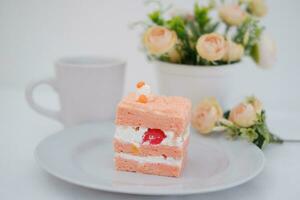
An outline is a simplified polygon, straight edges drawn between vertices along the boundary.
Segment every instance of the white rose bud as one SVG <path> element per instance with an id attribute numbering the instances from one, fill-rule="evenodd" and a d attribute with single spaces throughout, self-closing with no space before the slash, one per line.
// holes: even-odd
<path id="1" fill-rule="evenodd" d="M 203 134 L 207 134 L 211 132 L 215 127 L 217 122 L 222 118 L 223 114 L 222 108 L 221 108 L 219 104 L 216 100 L 215 98 L 208 98 L 202 101 L 201 101 L 199 105 L 198 105 L 193 113 L 192 120 L 192 124 L 195 129 L 200 133 Z"/>
<path id="2" fill-rule="evenodd" d="M 257 46 L 256 52 L 255 53 L 254 58 L 258 65 L 262 68 L 269 68 L 273 66 L 276 60 L 277 50 L 275 41 L 269 36 L 265 34 L 263 34 L 262 36 L 261 34 L 260 40 Z"/>
<path id="3" fill-rule="evenodd" d="M 267 6 L 265 0 L 250 0 L 249 5 L 249 11 L 254 15 L 258 17 L 262 17 L 266 15 L 267 13 Z"/>
<path id="4" fill-rule="evenodd" d="M 220 60 L 224 55 L 226 50 L 226 46 L 224 37 L 221 35 L 217 33 L 212 33 L 208 34 L 205 34 L 201 36 L 198 40 L 196 45 L 196 49 L 198 53 L 200 56 L 201 57 L 209 61 L 213 61 Z"/>
<path id="5" fill-rule="evenodd" d="M 249 127 L 253 125 L 256 122 L 257 118 L 256 112 L 254 108 L 251 104 L 243 103 L 241 103 L 235 107 L 230 111 L 229 120 L 237 125 L 241 127 Z"/>
<path id="6" fill-rule="evenodd" d="M 223 5 L 219 10 L 219 16 L 222 20 L 222 21 L 228 25 L 233 26 L 237 26 L 241 25 L 244 21 L 246 17 L 246 12 L 242 10 L 240 6 L 237 4 L 232 4 L 228 5 Z"/>
<path id="7" fill-rule="evenodd" d="M 241 59 L 244 54 L 244 47 L 242 45 L 234 43 L 233 41 L 226 41 L 226 52 L 222 59 L 223 60 L 228 62 L 237 61 Z"/>
<path id="8" fill-rule="evenodd" d="M 172 62 L 176 62 L 176 61 L 180 60 L 180 54 L 177 52 L 176 47 L 178 40 L 176 33 L 164 27 L 158 26 L 153 26 L 148 29 L 145 33 L 143 39 L 144 44 L 150 54 L 160 56 L 158 55 L 168 54 L 169 57 Z"/>

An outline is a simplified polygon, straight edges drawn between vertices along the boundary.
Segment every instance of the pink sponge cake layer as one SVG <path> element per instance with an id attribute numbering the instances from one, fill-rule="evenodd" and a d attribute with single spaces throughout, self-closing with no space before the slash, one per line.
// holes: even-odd
<path id="1" fill-rule="evenodd" d="M 177 159 L 181 159 L 186 154 L 187 148 L 189 141 L 188 137 L 184 142 L 182 147 L 175 146 L 159 145 L 148 145 L 150 144 L 144 145 L 144 144 L 137 147 L 136 145 L 128 143 L 125 143 L 117 139 L 114 139 L 114 148 L 115 152 L 120 153 L 122 152 L 125 153 L 140 156 L 158 156 L 171 157 Z"/>
<path id="2" fill-rule="evenodd" d="M 132 93 L 124 98 L 118 105 L 117 110 L 116 119 L 115 123 L 118 125 L 142 127 L 156 128 L 167 131 L 173 131 L 177 136 L 183 133 L 189 123 L 190 119 L 191 101 L 186 98 L 182 97 L 170 96 L 171 97 L 163 96 L 152 96 L 147 103 L 141 103 L 136 100 L 136 93 Z"/>
<path id="3" fill-rule="evenodd" d="M 115 166 L 116 170 L 134 172 L 136 172 L 148 174 L 158 175 L 162 176 L 179 177 L 182 171 L 184 163 L 183 165 L 177 166 L 170 165 L 159 163 L 141 163 L 137 161 L 126 159 L 116 156 L 115 159 Z"/>

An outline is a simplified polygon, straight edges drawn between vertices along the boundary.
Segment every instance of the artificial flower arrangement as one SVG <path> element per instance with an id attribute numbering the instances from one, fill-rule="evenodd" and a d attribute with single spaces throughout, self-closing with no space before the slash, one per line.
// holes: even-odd
<path id="1" fill-rule="evenodd" d="M 213 132 L 220 131 L 226 131 L 228 136 L 234 139 L 239 137 L 244 138 L 253 143 L 262 149 L 269 143 L 283 143 L 283 140 L 271 133 L 268 128 L 266 122 L 266 116 L 265 111 L 260 100 L 253 96 L 247 97 L 244 101 L 237 105 L 229 111 L 223 113 L 222 109 L 220 105 L 215 98 L 207 98 L 201 101 L 193 113 L 192 122 L 193 127 L 201 134 L 209 134 Z"/>
<path id="2" fill-rule="evenodd" d="M 223 1 L 218 2 L 211 0 L 206 6 L 196 3 L 193 12 L 174 12 L 167 18 L 168 9 L 163 9 L 162 6 L 158 9 L 148 14 L 148 20 L 142 24 L 146 25 L 146 30 L 143 35 L 143 45 L 149 58 L 167 62 L 182 64 L 195 65 L 215 66 L 228 64 L 240 61 L 245 56 L 250 56 L 259 66 L 268 67 L 272 65 L 275 59 L 276 53 L 275 42 L 264 33 L 264 27 L 260 25 L 260 19 L 267 14 L 267 7 L 264 0 L 240 0 L 234 3 L 227 4 Z M 219 17 L 216 19 L 212 17 L 213 12 L 217 12 Z"/>

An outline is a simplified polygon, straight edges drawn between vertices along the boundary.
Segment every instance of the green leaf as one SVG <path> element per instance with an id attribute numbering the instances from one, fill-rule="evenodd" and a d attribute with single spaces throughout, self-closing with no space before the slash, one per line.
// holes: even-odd
<path id="1" fill-rule="evenodd" d="M 251 49 L 250 55 L 253 60 L 257 63 L 259 62 L 259 49 L 258 44 L 255 44 Z"/>
<path id="2" fill-rule="evenodd" d="M 221 22 L 214 22 L 216 23 L 211 23 L 206 25 L 204 28 L 204 32 L 206 33 L 210 33 L 215 31 L 218 27 L 220 23 Z"/>
<path id="3" fill-rule="evenodd" d="M 265 139 L 263 136 L 264 135 L 259 134 L 258 135 L 257 139 L 256 139 L 252 142 L 261 149 L 262 149 L 263 146 L 266 146 Z"/>
<path id="4" fill-rule="evenodd" d="M 197 61 L 197 52 L 194 46 L 195 45 L 190 45 L 192 44 L 196 42 L 197 41 L 194 41 L 188 32 L 187 23 L 182 16 L 175 16 L 166 22 L 167 29 L 168 28 L 176 32 L 177 35 L 181 42 L 181 54 L 182 56 L 181 63 L 194 65 L 198 64 Z"/>
<path id="5" fill-rule="evenodd" d="M 170 60 L 170 59 L 169 55 L 165 54 L 164 54 L 162 55 L 161 55 L 158 59 L 165 62 L 169 62 Z"/>
<path id="6" fill-rule="evenodd" d="M 200 7 L 198 3 L 196 3 L 194 7 L 194 13 L 195 19 L 198 24 L 199 28 L 203 30 L 206 25 L 210 22 L 210 17 L 208 16 L 209 10 L 209 8 L 205 7 Z"/>
<path id="7" fill-rule="evenodd" d="M 176 32 L 178 37 L 183 40 L 189 39 L 188 38 L 188 36 L 185 29 L 185 24 L 183 18 L 179 16 L 174 16 L 174 17 L 167 21 L 167 27 L 172 30 Z"/>
<path id="8" fill-rule="evenodd" d="M 192 39 L 196 42 L 200 35 L 201 35 L 196 23 L 193 21 L 187 21 L 187 28 L 189 28 L 189 30 L 190 30 L 192 34 L 191 35 L 191 39 Z"/>
<path id="9" fill-rule="evenodd" d="M 257 45 L 259 41 L 261 34 L 263 31 L 264 29 L 265 28 L 259 25 L 259 21 L 255 18 L 249 16 L 237 29 L 236 33 L 233 37 L 233 41 L 244 46 L 246 56 L 247 55 L 253 56 L 252 55 L 252 53 L 256 51 Z"/>
<path id="10" fill-rule="evenodd" d="M 252 142 L 258 138 L 258 133 L 252 128 L 241 128 L 240 130 L 241 134 L 241 138 L 242 137 L 246 139 L 250 142 Z"/>
<path id="11" fill-rule="evenodd" d="M 225 119 L 229 119 L 230 110 L 226 110 L 228 111 L 224 112 L 223 116 Z"/>
<path id="12" fill-rule="evenodd" d="M 198 37 L 202 35 L 203 34 L 210 33 L 215 31 L 219 25 L 219 22 L 212 22 L 212 20 L 210 16 L 209 17 L 210 11 L 214 8 L 211 6 L 206 7 L 204 6 L 199 6 L 199 4 L 197 3 L 195 3 L 194 8 L 194 16 L 198 31 L 197 30 L 198 34 L 197 35 Z"/>
<path id="13" fill-rule="evenodd" d="M 153 13 L 148 14 L 148 16 L 153 23 L 161 26 L 164 25 L 164 20 L 161 15 L 161 11 L 160 10 L 156 10 L 156 11 L 151 12 Z"/>

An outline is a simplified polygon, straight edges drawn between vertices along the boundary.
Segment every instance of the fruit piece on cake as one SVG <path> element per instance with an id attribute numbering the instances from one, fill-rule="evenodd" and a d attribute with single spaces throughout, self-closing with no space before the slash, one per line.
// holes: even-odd
<path id="1" fill-rule="evenodd" d="M 165 176 L 179 177 L 185 164 L 187 153 L 187 148 L 189 141 L 189 133 L 191 106 L 191 102 L 187 98 L 175 96 L 163 96 L 155 95 L 151 93 L 149 85 L 142 81 L 136 85 L 136 91 L 123 98 L 117 107 L 116 120 L 116 130 L 114 138 L 114 144 L 115 156 L 114 158 L 116 170 L 142 173 Z"/>

